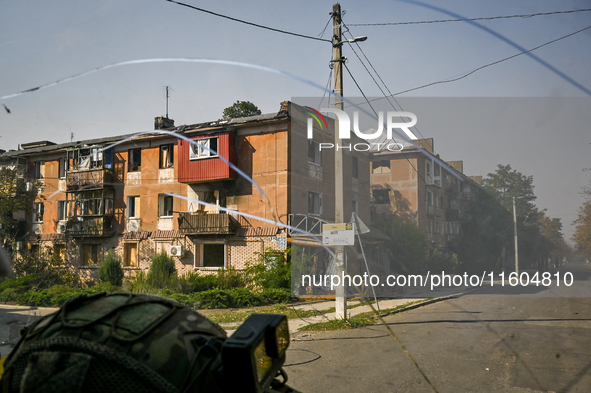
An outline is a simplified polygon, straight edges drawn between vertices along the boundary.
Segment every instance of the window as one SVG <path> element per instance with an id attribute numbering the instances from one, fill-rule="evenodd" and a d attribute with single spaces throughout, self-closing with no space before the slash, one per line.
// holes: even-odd
<path id="1" fill-rule="evenodd" d="M 129 150 L 129 164 L 128 171 L 131 172 L 137 171 L 141 171 L 141 149 L 133 149 Z"/>
<path id="2" fill-rule="evenodd" d="M 172 217 L 173 215 L 173 198 L 172 196 L 164 195 L 159 195 L 159 217 Z"/>
<path id="3" fill-rule="evenodd" d="M 359 178 L 358 177 L 358 161 L 357 157 L 352 157 L 352 177 L 355 179 Z"/>
<path id="4" fill-rule="evenodd" d="M 322 213 L 322 193 L 315 192 L 309 191 L 308 194 L 308 214 L 319 215 L 323 214 Z"/>
<path id="5" fill-rule="evenodd" d="M 214 138 L 208 138 L 193 140 L 198 144 L 192 143 L 190 145 L 190 152 L 189 156 L 190 160 L 212 157 L 216 157 L 218 154 L 218 138 L 216 137 Z"/>
<path id="6" fill-rule="evenodd" d="M 75 199 L 68 201 L 67 212 L 68 217 L 81 216 L 96 216 L 105 215 L 109 216 L 113 215 L 113 190 L 102 190 L 100 191 L 90 191 L 77 194 Z"/>
<path id="7" fill-rule="evenodd" d="M 433 194 L 431 191 L 427 191 L 426 195 L 427 213 L 429 215 L 434 215 Z"/>
<path id="8" fill-rule="evenodd" d="M 83 265 L 89 266 L 90 265 L 96 265 L 102 263 L 102 248 L 101 244 L 83 244 L 82 249 L 82 259 Z"/>
<path id="9" fill-rule="evenodd" d="M 319 165 L 322 165 L 322 155 L 320 149 L 319 143 L 315 141 L 311 140 L 308 140 L 308 162 Z"/>
<path id="10" fill-rule="evenodd" d="M 373 162 L 373 169 L 372 173 L 376 174 L 385 173 L 390 173 L 391 171 L 391 165 L 390 160 L 379 160 Z"/>
<path id="11" fill-rule="evenodd" d="M 425 163 L 425 180 L 427 184 L 433 184 L 433 166 L 431 160 L 426 160 Z"/>
<path id="12" fill-rule="evenodd" d="M 35 173 L 34 175 L 35 179 L 44 179 L 45 175 L 45 162 L 41 161 L 37 161 L 36 163 L 35 161 Z"/>
<path id="13" fill-rule="evenodd" d="M 63 221 L 67 219 L 66 212 L 66 201 L 58 201 L 57 204 L 57 220 L 59 221 Z"/>
<path id="14" fill-rule="evenodd" d="M 352 212 L 356 214 L 358 214 L 358 202 L 354 200 L 352 202 Z"/>
<path id="15" fill-rule="evenodd" d="M 170 168 L 173 167 L 174 160 L 173 156 L 174 152 L 174 144 L 169 144 L 165 145 L 161 145 L 160 148 L 160 169 Z"/>
<path id="16" fill-rule="evenodd" d="M 33 206 L 33 222 L 37 222 L 39 223 L 43 222 L 44 208 L 44 204 L 42 203 L 34 203 Z"/>
<path id="17" fill-rule="evenodd" d="M 54 244 L 53 248 L 54 256 L 59 260 L 60 264 L 65 264 L 66 248 L 65 244 Z"/>
<path id="18" fill-rule="evenodd" d="M 66 178 L 66 158 L 61 158 L 59 159 L 58 170 L 58 175 L 60 179 L 62 179 Z"/>
<path id="19" fill-rule="evenodd" d="M 216 268 L 224 268 L 226 260 L 225 255 L 225 245 L 222 240 L 218 242 L 202 243 L 195 246 L 199 248 L 198 256 L 199 254 L 199 261 L 196 261 L 195 267 Z"/>
<path id="20" fill-rule="evenodd" d="M 127 199 L 127 218 L 139 218 L 139 196 L 129 196 Z"/>
<path id="21" fill-rule="evenodd" d="M 389 190 L 385 189 L 380 189 L 382 190 L 373 190 L 372 192 L 374 200 L 376 204 L 390 204 L 390 199 Z"/>
<path id="22" fill-rule="evenodd" d="M 137 267 L 138 265 L 138 243 L 125 243 L 124 248 L 124 266 Z"/>

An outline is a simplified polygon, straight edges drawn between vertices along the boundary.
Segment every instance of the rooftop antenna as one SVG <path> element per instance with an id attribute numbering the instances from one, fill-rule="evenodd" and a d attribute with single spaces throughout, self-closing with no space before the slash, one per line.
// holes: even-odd
<path id="1" fill-rule="evenodd" d="M 74 132 L 71 132 L 70 138 L 71 136 L 71 142 L 73 142 L 74 136 Z"/>
<path id="2" fill-rule="evenodd" d="M 166 86 L 166 118 L 168 118 L 168 110 L 169 94 L 169 86 Z"/>

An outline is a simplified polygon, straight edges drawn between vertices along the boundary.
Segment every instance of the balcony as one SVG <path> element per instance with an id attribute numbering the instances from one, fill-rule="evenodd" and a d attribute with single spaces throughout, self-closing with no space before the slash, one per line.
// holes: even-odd
<path id="1" fill-rule="evenodd" d="M 66 178 L 67 191 L 75 191 L 91 189 L 103 188 L 113 182 L 113 174 L 111 170 L 102 169 L 93 170 L 76 172 L 68 172 Z"/>
<path id="2" fill-rule="evenodd" d="M 111 216 L 106 216 L 90 217 L 79 216 L 68 220 L 66 226 L 66 234 L 73 237 L 107 237 L 113 235 L 112 218 Z"/>
<path id="3" fill-rule="evenodd" d="M 235 234 L 238 223 L 231 215 L 223 213 L 198 213 L 184 212 L 179 214 L 178 221 L 180 233 L 185 235 L 208 234 Z"/>

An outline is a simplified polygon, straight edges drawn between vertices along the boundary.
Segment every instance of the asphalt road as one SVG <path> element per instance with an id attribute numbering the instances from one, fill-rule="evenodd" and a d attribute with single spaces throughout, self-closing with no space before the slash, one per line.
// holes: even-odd
<path id="1" fill-rule="evenodd" d="M 566 265 L 560 272 L 573 272 L 574 283 L 571 287 L 557 286 L 555 280 L 550 287 L 535 286 L 517 287 L 486 286 L 468 295 L 439 302 L 385 318 L 387 322 L 438 392 L 591 392 L 591 270 L 588 264 Z M 430 392 L 434 391 L 393 337 L 388 335 L 384 326 L 377 325 L 361 329 L 334 332 L 297 334 L 288 351 L 286 366 L 290 385 L 303 392 Z"/>

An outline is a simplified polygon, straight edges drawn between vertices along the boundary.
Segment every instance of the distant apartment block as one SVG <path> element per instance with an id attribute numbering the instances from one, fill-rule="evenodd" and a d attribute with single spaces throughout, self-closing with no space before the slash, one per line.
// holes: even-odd
<path id="1" fill-rule="evenodd" d="M 480 188 L 481 177 L 469 177 L 463 174 L 463 161 L 444 162 L 434 153 L 433 138 L 415 141 L 424 151 L 414 148 L 407 148 L 395 152 L 387 151 L 377 152 L 372 156 L 371 175 L 371 194 L 378 214 L 396 214 L 407 220 L 414 221 L 421 230 L 426 234 L 433 244 L 444 245 L 460 234 L 463 221 L 467 219 L 469 203 L 472 199 L 477 197 Z"/>

